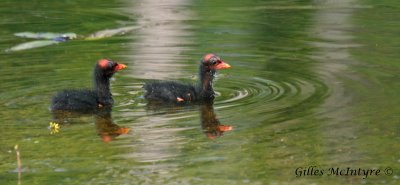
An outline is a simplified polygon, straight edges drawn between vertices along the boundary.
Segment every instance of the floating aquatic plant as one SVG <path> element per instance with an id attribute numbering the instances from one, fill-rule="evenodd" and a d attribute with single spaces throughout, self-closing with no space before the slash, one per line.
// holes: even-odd
<path id="1" fill-rule="evenodd" d="M 59 132 L 60 130 L 60 125 L 58 123 L 54 122 L 50 122 L 50 124 L 48 128 L 50 129 L 50 134 L 55 134 Z"/>

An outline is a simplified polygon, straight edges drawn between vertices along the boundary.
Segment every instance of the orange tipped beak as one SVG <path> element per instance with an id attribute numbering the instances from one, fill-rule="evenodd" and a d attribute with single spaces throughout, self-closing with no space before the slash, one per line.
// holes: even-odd
<path id="1" fill-rule="evenodd" d="M 225 63 L 225 62 L 221 60 L 221 62 L 217 64 L 217 65 L 213 68 L 217 70 L 230 68 L 231 66 L 227 63 Z"/>
<path id="2" fill-rule="evenodd" d="M 116 68 L 115 66 L 115 71 L 118 71 L 126 68 L 128 67 L 124 64 L 117 64 Z"/>
<path id="3" fill-rule="evenodd" d="M 234 130 L 233 129 L 233 127 L 228 125 L 221 125 L 217 127 L 219 128 L 219 130 L 223 132 L 230 131 Z"/>
<path id="4" fill-rule="evenodd" d="M 122 127 L 118 129 L 117 132 L 117 133 L 122 135 L 123 134 L 127 134 L 129 132 L 129 128 L 125 127 Z"/>

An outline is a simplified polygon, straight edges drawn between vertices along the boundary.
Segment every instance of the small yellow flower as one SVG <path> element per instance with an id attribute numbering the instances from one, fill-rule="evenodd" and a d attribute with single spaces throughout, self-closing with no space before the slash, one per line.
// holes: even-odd
<path id="1" fill-rule="evenodd" d="M 54 122 L 50 122 L 50 127 L 49 125 L 50 133 L 51 134 L 55 134 L 59 132 L 60 130 L 60 125 L 58 123 Z"/>

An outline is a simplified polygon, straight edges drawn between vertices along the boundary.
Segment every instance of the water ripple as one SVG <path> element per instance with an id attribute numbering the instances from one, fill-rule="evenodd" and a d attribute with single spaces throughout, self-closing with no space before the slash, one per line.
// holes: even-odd
<path id="1" fill-rule="evenodd" d="M 326 94 L 327 88 L 322 82 L 315 79 L 308 78 L 304 76 L 294 76 L 284 79 L 274 78 L 268 79 L 263 77 L 255 76 L 257 77 L 240 78 L 228 80 L 224 80 L 224 86 L 217 88 L 219 96 L 216 100 L 216 109 L 240 107 L 247 110 L 250 115 L 253 112 L 257 113 L 260 112 L 278 114 L 288 111 L 291 109 L 296 108 L 305 104 L 311 104 L 313 103 L 312 99 L 322 98 Z"/>

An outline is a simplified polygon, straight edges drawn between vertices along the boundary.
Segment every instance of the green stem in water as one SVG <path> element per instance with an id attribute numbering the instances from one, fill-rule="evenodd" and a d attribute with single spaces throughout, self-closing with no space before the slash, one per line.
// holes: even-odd
<path id="1" fill-rule="evenodd" d="M 21 166 L 22 166 L 20 157 L 20 153 L 18 145 L 15 145 L 14 150 L 15 148 L 17 159 L 18 175 L 18 185 L 22 184 L 21 183 Z"/>

